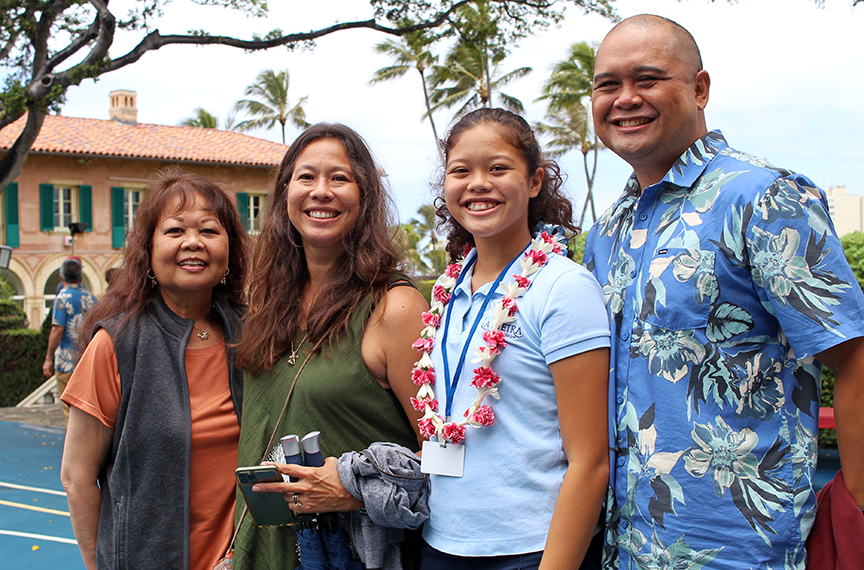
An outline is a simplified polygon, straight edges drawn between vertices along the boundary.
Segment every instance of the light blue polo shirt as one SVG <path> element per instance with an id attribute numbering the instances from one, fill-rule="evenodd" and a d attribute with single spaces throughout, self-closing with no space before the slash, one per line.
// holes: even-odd
<path id="1" fill-rule="evenodd" d="M 549 364 L 573 355 L 610 345 L 610 333 L 600 285 L 586 269 L 561 255 L 550 255 L 549 263 L 531 277 L 531 287 L 517 301 L 516 321 L 502 327 L 508 344 L 491 364 L 502 380 L 498 386 L 501 400 L 486 399 L 497 417 L 494 425 L 480 429 L 466 427 L 464 477 L 431 476 L 430 518 L 424 525 L 423 538 L 435 549 L 460 556 L 494 556 L 543 551 L 560 485 L 568 466 L 560 436 L 555 390 Z M 464 343 L 469 342 L 469 351 L 453 398 L 453 419 L 459 421 L 476 396 L 476 389 L 469 384 L 473 376 L 475 348 L 483 344 L 482 332 L 489 329 L 492 311 L 488 307 L 472 339 L 467 336 L 492 283 L 485 284 L 471 295 L 471 268 L 452 294 L 447 348 L 450 371 L 454 374 Z M 444 324 L 442 319 L 435 350 L 431 354 L 436 373 L 435 393 L 440 403 L 439 413 L 443 414 L 446 398 L 442 352 Z M 509 283 L 520 270 L 518 262 L 513 265 L 503 283 Z M 490 306 L 503 295 L 500 288 L 493 295 Z"/>

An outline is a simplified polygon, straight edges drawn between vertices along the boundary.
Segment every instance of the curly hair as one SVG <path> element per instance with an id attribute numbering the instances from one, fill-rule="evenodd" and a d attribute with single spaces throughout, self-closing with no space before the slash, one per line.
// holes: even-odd
<path id="1" fill-rule="evenodd" d="M 335 139 L 344 147 L 360 192 L 360 209 L 357 220 L 341 239 L 344 254 L 341 262 L 329 276 L 329 283 L 315 292 L 305 320 L 309 339 L 318 347 L 325 347 L 336 341 L 347 329 L 350 316 L 365 295 L 372 293 L 376 302 L 384 294 L 389 276 L 397 270 L 400 258 L 391 238 L 392 218 L 391 200 L 381 177 L 380 170 L 363 138 L 346 125 L 322 123 L 308 128 L 292 144 L 282 160 L 261 231 L 257 238 L 253 261 L 253 270 L 248 292 L 249 308 L 244 325 L 244 334 L 238 347 L 237 362 L 251 374 L 271 369 L 288 350 L 292 340 L 300 329 L 303 293 L 310 280 L 301 234 L 291 222 L 287 210 L 287 190 L 299 157 L 311 142 L 323 139 Z"/>
<path id="2" fill-rule="evenodd" d="M 147 274 L 151 267 L 151 257 L 154 233 L 159 222 L 166 214 L 183 211 L 193 206 L 200 195 L 204 200 L 204 208 L 214 213 L 227 232 L 229 247 L 228 274 L 225 284 L 218 284 L 212 289 L 223 294 L 230 304 L 241 307 L 245 301 L 245 285 L 248 251 L 248 238 L 233 200 L 218 186 L 207 178 L 172 167 L 158 172 L 152 180 L 136 212 L 134 224 L 126 239 L 122 265 L 112 274 L 111 283 L 104 297 L 86 314 L 79 337 L 84 342 L 89 342 L 96 322 L 123 312 L 123 324 L 145 312 L 151 302 L 159 292 L 159 288 L 152 288 Z"/>
<path id="3" fill-rule="evenodd" d="M 541 167 L 544 171 L 542 184 L 537 196 L 529 199 L 528 223 L 529 229 L 539 222 L 559 225 L 577 234 L 579 229 L 572 220 L 573 214 L 572 204 L 562 191 L 564 177 L 555 161 L 544 157 L 533 130 L 524 118 L 507 110 L 496 108 L 481 108 L 462 116 L 440 143 L 444 157 L 444 168 L 434 184 L 437 195 L 435 199 L 436 213 L 447 233 L 448 242 L 446 248 L 451 260 L 455 261 L 463 255 L 465 244 L 474 245 L 474 237 L 448 211 L 444 197 L 444 181 L 447 161 L 451 151 L 465 132 L 477 126 L 488 125 L 496 127 L 501 137 L 520 153 L 527 166 L 527 172 L 532 173 Z"/>

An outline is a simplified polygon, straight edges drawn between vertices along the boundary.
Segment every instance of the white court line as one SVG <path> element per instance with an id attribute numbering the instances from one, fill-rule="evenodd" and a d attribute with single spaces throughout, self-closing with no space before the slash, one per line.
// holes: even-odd
<path id="1" fill-rule="evenodd" d="M 31 491 L 62 496 L 66 496 L 66 492 L 48 489 L 44 489 L 14 484 L 12 483 L 0 482 L 0 487 L 6 487 L 21 490 Z"/>
<path id="2" fill-rule="evenodd" d="M 73 539 L 61 538 L 38 534 L 26 533 L 14 531 L 9 531 L 0 529 L 0 535 L 5 535 L 43 540 L 77 545 L 77 541 Z"/>

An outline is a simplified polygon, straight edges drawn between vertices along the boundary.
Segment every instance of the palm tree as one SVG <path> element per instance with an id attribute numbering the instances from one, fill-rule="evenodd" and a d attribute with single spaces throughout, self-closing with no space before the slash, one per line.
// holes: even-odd
<path id="1" fill-rule="evenodd" d="M 586 197 L 579 220 L 579 227 L 583 225 L 588 208 L 590 207 L 593 222 L 597 219 L 593 195 L 593 186 L 596 175 L 598 151 L 605 148 L 591 128 L 588 110 L 579 103 L 570 107 L 547 113 L 546 117 L 550 124 L 538 123 L 535 128 L 542 135 L 549 137 L 546 147 L 547 153 L 554 157 L 559 157 L 572 150 L 579 150 L 582 154 L 587 187 Z M 588 158 L 589 153 L 593 156 L 590 167 Z"/>
<path id="2" fill-rule="evenodd" d="M 201 107 L 198 107 L 194 110 L 195 116 L 184 119 L 179 125 L 183 126 L 217 129 L 218 127 L 218 121 L 216 117 Z"/>
<path id="3" fill-rule="evenodd" d="M 395 236 L 401 246 L 405 250 L 408 266 L 408 271 L 415 275 L 424 275 L 429 272 L 429 268 L 423 259 L 420 250 L 420 242 L 424 239 L 422 235 L 418 233 L 417 229 L 412 223 L 405 223 L 399 225 Z"/>
<path id="4" fill-rule="evenodd" d="M 446 252 L 439 240 L 436 231 L 437 220 L 435 207 L 431 204 L 424 204 L 418 210 L 419 218 L 413 218 L 405 225 L 409 225 L 417 236 L 420 236 L 421 240 L 429 238 L 424 247 L 418 249 L 419 253 L 425 256 L 425 266 L 433 270 L 435 274 L 443 273 L 446 266 L 447 257 Z M 419 248 L 419 240 L 417 245 Z"/>
<path id="5" fill-rule="evenodd" d="M 424 117 L 429 119 L 435 141 L 436 148 L 439 147 L 439 139 L 432 114 L 432 108 L 427 84 L 426 71 L 436 64 L 437 57 L 428 50 L 428 46 L 435 40 L 426 30 L 405 35 L 398 40 L 389 39 L 376 45 L 374 49 L 377 53 L 388 55 L 393 59 L 394 64 L 375 71 L 368 85 L 374 85 L 381 82 L 397 79 L 402 77 L 412 68 L 417 70 L 421 79 L 426 110 Z M 442 151 L 438 148 L 439 156 Z"/>
<path id="6" fill-rule="evenodd" d="M 583 105 L 584 100 L 590 97 L 592 89 L 597 46 L 584 41 L 571 45 L 567 59 L 557 62 L 553 67 L 550 77 L 544 85 L 544 95 L 537 100 L 548 100 L 549 111 L 556 111 L 576 105 Z"/>
<path id="7" fill-rule="evenodd" d="M 583 225 L 588 208 L 591 209 L 592 220 L 596 221 L 596 213 L 593 195 L 593 185 L 596 175 L 598 151 L 605 148 L 599 140 L 592 126 L 590 107 L 590 97 L 592 88 L 597 46 L 583 41 L 572 45 L 569 51 L 568 58 L 555 64 L 549 79 L 544 85 L 544 94 L 537 100 L 546 100 L 548 107 L 546 118 L 551 124 L 537 123 L 537 131 L 550 137 L 548 148 L 552 156 L 560 156 L 571 150 L 579 150 L 582 154 L 587 186 L 586 198 L 578 224 Z M 590 153 L 592 157 L 590 168 L 588 158 Z"/>
<path id="8" fill-rule="evenodd" d="M 289 120 L 298 128 L 304 129 L 310 125 L 305 119 L 305 112 L 303 108 L 308 96 L 301 97 L 295 105 L 291 106 L 288 99 L 289 75 L 288 70 L 277 72 L 270 70 L 265 70 L 256 78 L 256 82 L 246 87 L 244 95 L 256 98 L 239 100 L 235 105 L 235 111 L 243 111 L 254 117 L 243 121 L 236 125 L 236 130 L 243 132 L 257 128 L 272 128 L 277 122 L 281 125 L 282 143 L 285 144 L 285 125 Z"/>
<path id="9" fill-rule="evenodd" d="M 447 56 L 445 66 L 435 66 L 429 80 L 435 87 L 431 96 L 435 109 L 452 107 L 461 103 L 457 116 L 477 108 L 493 106 L 493 94 L 497 92 L 501 106 L 519 114 L 524 113 L 524 106 L 519 99 L 500 91 L 514 81 L 527 75 L 532 71 L 532 67 L 522 67 L 499 76 L 499 66 L 505 55 L 490 55 L 483 47 L 470 44 L 457 44 Z"/>
<path id="10" fill-rule="evenodd" d="M 501 89 L 517 79 L 524 77 L 533 70 L 529 67 L 523 67 L 501 75 L 499 67 L 508 54 L 504 38 L 498 25 L 498 18 L 488 1 L 479 1 L 461 7 L 450 22 L 452 30 L 459 38 L 447 56 L 444 65 L 434 67 L 429 79 L 434 88 L 431 98 L 436 108 L 449 108 L 462 103 L 462 107 L 457 112 L 457 116 L 476 108 L 494 106 L 493 95 L 497 91 L 502 106 L 518 113 L 524 113 L 524 106 L 519 99 L 503 93 Z"/>

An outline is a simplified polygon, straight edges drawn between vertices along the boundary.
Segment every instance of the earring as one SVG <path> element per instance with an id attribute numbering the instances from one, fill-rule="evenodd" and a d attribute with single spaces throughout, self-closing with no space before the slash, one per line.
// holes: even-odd
<path id="1" fill-rule="evenodd" d="M 222 278 L 220 282 L 222 285 L 226 285 L 227 284 L 227 280 L 226 278 L 229 273 L 230 269 L 231 268 L 226 268 L 226 271 Z"/>
<path id="2" fill-rule="evenodd" d="M 150 281 L 150 285 L 151 289 L 156 287 L 158 283 L 155 277 L 155 273 L 151 275 L 153 272 L 152 268 L 148 270 L 147 275 Z"/>

